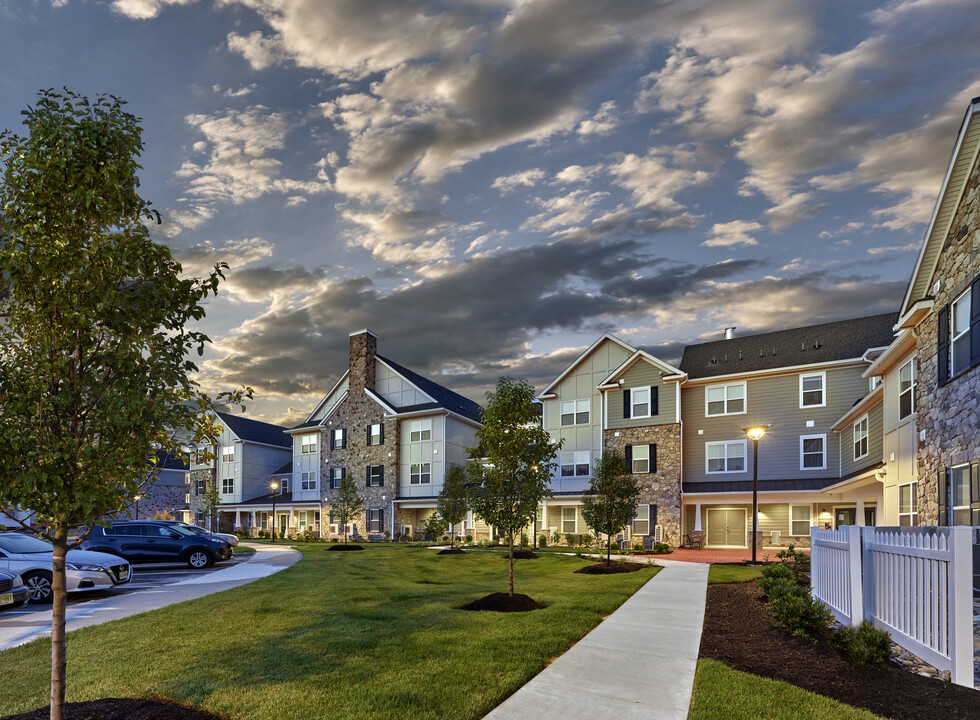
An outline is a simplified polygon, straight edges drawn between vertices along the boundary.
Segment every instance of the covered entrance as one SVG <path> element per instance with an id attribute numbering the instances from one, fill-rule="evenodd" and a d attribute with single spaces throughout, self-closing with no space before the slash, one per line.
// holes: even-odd
<path id="1" fill-rule="evenodd" d="M 713 547 L 746 547 L 746 511 L 742 509 L 707 509 L 707 545 Z"/>

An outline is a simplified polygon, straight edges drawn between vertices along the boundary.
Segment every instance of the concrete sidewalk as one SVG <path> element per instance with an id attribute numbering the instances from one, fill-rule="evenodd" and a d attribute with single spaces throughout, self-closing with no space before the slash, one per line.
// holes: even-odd
<path id="1" fill-rule="evenodd" d="M 279 571 L 297 562 L 303 556 L 298 551 L 283 547 L 255 544 L 256 555 L 247 561 L 224 569 L 150 589 L 141 589 L 131 593 L 115 595 L 78 603 L 69 603 L 66 610 L 66 631 L 130 616 L 176 603 L 200 597 L 248 583 Z M 51 609 L 45 609 L 4 619 L 0 614 L 0 650 L 20 645 L 41 636 L 51 634 Z"/>
<path id="2" fill-rule="evenodd" d="M 628 720 L 632 718 L 684 720 L 688 716 L 704 615 L 708 565 L 657 560 L 666 567 L 580 641 L 489 714 L 484 720 L 526 720 L 530 718 L 560 717 L 564 720 Z"/>

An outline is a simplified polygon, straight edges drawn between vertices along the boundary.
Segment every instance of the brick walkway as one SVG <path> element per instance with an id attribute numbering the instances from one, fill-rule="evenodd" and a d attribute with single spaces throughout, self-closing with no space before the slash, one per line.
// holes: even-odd
<path id="1" fill-rule="evenodd" d="M 678 548 L 668 555 L 655 555 L 647 556 L 654 559 L 661 558 L 665 560 L 708 564 L 715 563 L 736 563 L 751 560 L 751 549 L 719 549 L 707 548 L 700 550 Z M 773 561 L 778 560 L 776 556 L 781 548 L 762 548 L 757 550 L 757 562 L 763 562 L 767 559 Z M 802 551 L 809 553 L 807 548 Z"/>

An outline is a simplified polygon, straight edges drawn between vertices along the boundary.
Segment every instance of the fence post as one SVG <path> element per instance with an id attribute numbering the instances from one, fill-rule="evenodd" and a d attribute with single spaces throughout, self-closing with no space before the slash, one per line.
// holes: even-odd
<path id="1" fill-rule="evenodd" d="M 848 611 L 852 626 L 860 625 L 864 617 L 862 567 L 862 559 L 861 526 L 847 526 L 848 558 L 847 580 L 850 590 L 850 607 Z"/>
<path id="2" fill-rule="evenodd" d="M 819 530 L 814 525 L 810 530 L 811 545 L 810 550 L 811 563 L 810 582 L 811 595 L 818 598 L 817 591 L 817 578 L 820 559 L 819 558 L 819 546 L 817 542 L 816 532 Z"/>
<path id="3" fill-rule="evenodd" d="M 951 681 L 956 684 L 972 688 L 974 684 L 973 642 L 972 591 L 972 529 L 964 526 L 950 527 L 949 546 L 951 557 L 947 578 L 949 585 L 948 639 L 951 664 Z"/>
<path id="4" fill-rule="evenodd" d="M 863 527 L 861 531 L 861 548 L 863 575 L 862 589 L 863 593 L 863 618 L 871 621 L 875 614 L 875 574 L 874 557 L 871 546 L 874 539 L 875 527 Z"/>

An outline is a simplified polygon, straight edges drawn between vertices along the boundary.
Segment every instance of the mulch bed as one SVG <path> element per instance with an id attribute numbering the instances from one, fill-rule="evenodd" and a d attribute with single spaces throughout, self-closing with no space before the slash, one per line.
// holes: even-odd
<path id="1" fill-rule="evenodd" d="M 835 653 L 824 638 L 816 640 L 794 637 L 772 619 L 762 592 L 755 582 L 709 585 L 700 656 L 716 659 L 733 668 L 767 678 L 781 680 L 821 695 L 897 720 L 921 720 L 928 718 L 975 720 L 980 717 L 980 692 L 915 674 L 888 662 L 882 669 L 872 669 L 848 663 Z"/>
<path id="2" fill-rule="evenodd" d="M 345 545 L 341 544 L 333 544 L 326 548 L 329 551 L 353 551 L 364 550 L 363 546 L 352 544 Z"/>
<path id="3" fill-rule="evenodd" d="M 544 608 L 548 606 L 538 602 L 526 595 L 516 593 L 512 596 L 506 593 L 494 593 L 457 608 L 462 610 L 475 611 L 514 612 L 526 612 Z"/>
<path id="4" fill-rule="evenodd" d="M 446 549 L 438 550 L 437 555 L 451 555 L 466 554 L 466 551 L 460 548 L 450 548 Z"/>
<path id="5" fill-rule="evenodd" d="M 538 559 L 539 557 L 537 554 L 530 550 L 514 550 L 513 555 L 514 559 Z M 509 559 L 509 553 L 505 553 L 502 557 L 505 559 Z"/>
<path id="6" fill-rule="evenodd" d="M 615 561 L 607 565 L 605 562 L 589 565 L 575 571 L 576 573 L 596 575 L 615 574 L 635 572 L 647 566 L 646 564 L 630 562 Z"/>
<path id="7" fill-rule="evenodd" d="M 108 698 L 98 700 L 65 704 L 65 720 L 226 720 L 225 716 L 218 715 L 159 699 Z M 48 720 L 51 709 L 47 706 L 30 712 L 6 717 L 0 720 Z"/>

